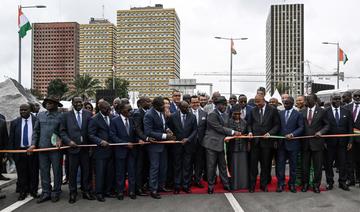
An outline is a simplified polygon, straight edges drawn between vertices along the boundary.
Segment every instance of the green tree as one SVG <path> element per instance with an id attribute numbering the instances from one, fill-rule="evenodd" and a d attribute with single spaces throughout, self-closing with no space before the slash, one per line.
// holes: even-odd
<path id="1" fill-rule="evenodd" d="M 76 96 L 79 96 L 83 98 L 83 100 L 87 100 L 93 97 L 95 97 L 96 91 L 96 90 L 101 89 L 100 82 L 98 79 L 94 79 L 90 76 L 85 74 L 83 76 L 77 75 L 73 83 L 74 88 L 69 91 L 67 95 L 67 99 L 69 100 Z"/>
<path id="2" fill-rule="evenodd" d="M 40 91 L 36 89 L 25 89 L 26 91 L 35 97 L 39 100 L 42 100 L 44 98 Z"/>
<path id="3" fill-rule="evenodd" d="M 288 92 L 290 87 L 286 85 L 286 83 L 280 81 L 280 82 L 277 83 L 276 87 L 279 93 L 282 94 L 286 93 Z"/>
<path id="4" fill-rule="evenodd" d="M 116 97 L 123 98 L 128 98 L 128 90 L 129 82 L 127 80 L 120 78 L 115 78 L 115 91 Z M 113 78 L 111 77 L 107 79 L 105 83 L 107 89 L 113 89 Z"/>
<path id="5" fill-rule="evenodd" d="M 56 96 L 61 99 L 64 95 L 69 89 L 66 83 L 65 83 L 60 79 L 55 79 L 51 81 L 50 82 L 48 86 L 47 92 L 49 96 L 52 95 L 52 96 Z"/>

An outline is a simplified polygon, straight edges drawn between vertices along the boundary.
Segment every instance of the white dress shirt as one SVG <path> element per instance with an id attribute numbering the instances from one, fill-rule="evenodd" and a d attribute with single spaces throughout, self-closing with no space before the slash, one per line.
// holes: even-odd
<path id="1" fill-rule="evenodd" d="M 359 113 L 360 105 L 359 103 L 357 109 L 355 112 L 355 117 L 354 121 L 356 121 Z M 356 105 L 356 103 L 354 103 L 353 106 L 353 108 L 351 112 L 353 115 Z"/>
<path id="2" fill-rule="evenodd" d="M 21 147 L 27 147 L 31 145 L 32 139 L 33 130 L 32 121 L 32 117 L 31 114 L 27 120 L 28 134 L 28 146 L 24 146 L 23 141 L 23 134 L 24 130 L 25 122 L 26 119 L 22 118 L 21 131 Z"/>
<path id="3" fill-rule="evenodd" d="M 339 109 L 337 110 L 339 115 L 339 120 L 341 116 L 340 111 L 340 107 L 336 108 L 332 106 L 331 105 L 332 111 L 335 119 L 336 121 L 336 114 L 335 116 L 336 112 L 335 109 Z"/>
<path id="4" fill-rule="evenodd" d="M 163 127 L 164 131 L 166 126 L 165 125 L 165 120 L 164 115 L 160 112 L 156 110 L 154 111 L 156 111 L 158 115 L 161 119 L 163 123 Z M 166 139 L 166 135 L 168 134 L 164 133 L 162 135 L 162 139 L 165 140 Z"/>

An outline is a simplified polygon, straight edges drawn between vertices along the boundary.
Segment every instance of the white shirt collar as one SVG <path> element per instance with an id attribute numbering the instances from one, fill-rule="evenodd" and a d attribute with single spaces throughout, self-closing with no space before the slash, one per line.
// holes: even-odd
<path id="1" fill-rule="evenodd" d="M 80 111 L 78 111 L 74 109 L 73 111 L 74 111 L 75 116 L 77 116 L 78 112 L 81 114 L 79 115 L 82 115 L 83 109 L 80 110 Z"/>

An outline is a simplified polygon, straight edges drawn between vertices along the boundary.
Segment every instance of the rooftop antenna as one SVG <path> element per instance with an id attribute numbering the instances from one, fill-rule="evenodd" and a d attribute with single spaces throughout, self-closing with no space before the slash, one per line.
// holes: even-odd
<path id="1" fill-rule="evenodd" d="M 102 6 L 102 17 L 104 20 L 104 3 Z"/>

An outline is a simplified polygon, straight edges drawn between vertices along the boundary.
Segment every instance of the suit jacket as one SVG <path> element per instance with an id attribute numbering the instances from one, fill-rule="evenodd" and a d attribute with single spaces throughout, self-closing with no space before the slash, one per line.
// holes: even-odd
<path id="1" fill-rule="evenodd" d="M 222 117 L 217 109 L 216 109 L 208 115 L 207 124 L 205 135 L 202 144 L 204 147 L 219 152 L 224 151 L 224 137 L 232 135 L 232 128 L 228 128 L 228 124 L 229 120 L 227 113 L 223 113 L 223 117 Z"/>
<path id="2" fill-rule="evenodd" d="M 184 145 L 186 146 L 190 146 L 190 145 L 195 143 L 196 142 L 197 128 L 197 124 L 195 115 L 193 115 L 190 111 L 186 116 L 185 124 L 184 128 L 182 125 L 181 118 L 182 114 L 181 111 L 177 111 L 177 112 L 172 114 L 169 119 L 168 121 L 168 125 L 169 127 L 175 135 L 177 140 L 180 141 L 184 139 L 184 138 L 188 139 L 188 142 Z"/>
<path id="3" fill-rule="evenodd" d="M 136 131 L 133 119 L 131 118 L 128 119 L 129 125 L 129 134 L 128 134 L 125 126 L 121 116 L 119 115 L 111 120 L 110 129 L 110 138 L 113 144 L 114 143 L 137 143 L 139 139 L 136 134 Z M 129 149 L 128 147 L 124 146 L 117 146 L 114 148 L 115 158 L 124 159 L 127 157 L 128 152 L 132 151 L 135 152 L 137 148 Z"/>
<path id="4" fill-rule="evenodd" d="M 9 145 L 8 144 L 9 149 L 21 149 L 21 145 L 22 123 L 22 117 L 19 117 L 11 121 L 10 126 Z M 34 115 L 31 115 L 32 121 L 32 125 L 34 129 L 36 118 Z M 14 154 L 14 156 L 17 156 L 19 154 Z M 30 140 L 29 142 L 31 142 Z"/>
<path id="5" fill-rule="evenodd" d="M 329 129 L 329 125 L 328 121 L 326 117 L 326 113 L 324 109 L 318 106 L 316 106 L 314 111 L 312 112 L 313 114 L 312 121 L 310 125 L 307 119 L 308 117 L 308 109 L 307 107 L 301 110 L 300 113 L 302 114 L 304 122 L 304 131 L 303 135 L 305 136 L 314 135 L 318 132 L 322 134 L 327 134 L 327 133 Z M 312 138 L 308 139 L 305 139 L 301 141 L 301 147 L 303 151 L 311 150 L 314 151 L 322 151 L 324 148 L 324 138 Z"/>
<path id="6" fill-rule="evenodd" d="M 134 126 L 136 131 L 137 136 L 144 141 L 146 141 L 147 136 L 144 133 L 144 124 L 143 119 L 144 121 L 145 111 L 141 108 L 140 108 L 135 112 L 133 113 L 132 118 L 134 122 Z"/>
<path id="7" fill-rule="evenodd" d="M 279 116 L 278 111 L 277 109 L 268 104 L 266 104 L 262 122 L 260 122 L 260 115 L 259 111 L 260 111 L 258 107 L 254 107 L 251 111 L 251 114 L 248 123 L 248 130 L 249 134 L 251 132 L 255 136 L 264 135 L 268 133 L 271 135 L 275 135 L 279 132 L 280 128 L 280 120 Z M 251 142 L 252 145 L 260 145 L 260 147 L 265 148 L 273 148 L 274 144 L 272 139 L 263 139 L 255 138 L 254 141 L 256 142 Z"/>
<path id="8" fill-rule="evenodd" d="M 303 134 L 304 126 L 303 116 L 299 112 L 294 109 L 293 109 L 289 117 L 287 123 L 286 120 L 285 116 L 286 114 L 286 110 L 280 111 L 279 114 L 280 114 L 281 128 L 280 132 L 282 136 L 284 136 L 288 134 L 293 134 L 295 138 Z M 278 148 L 284 148 L 289 151 L 299 151 L 300 147 L 300 141 L 296 140 L 279 139 L 278 144 Z"/>
<path id="9" fill-rule="evenodd" d="M 107 125 L 101 113 L 99 112 L 94 116 L 90 119 L 88 129 L 89 138 L 91 143 L 96 144 L 99 146 L 95 148 L 94 157 L 97 159 L 103 159 L 110 158 L 112 155 L 112 151 L 111 147 L 101 147 L 99 143 L 103 140 L 108 141 L 106 142 L 111 143 L 110 136 L 110 126 Z M 109 119 L 113 118 L 110 115 Z"/>
<path id="10" fill-rule="evenodd" d="M 339 124 L 337 125 L 332 109 L 332 107 L 330 107 L 326 109 L 326 118 L 328 119 L 329 125 L 329 129 L 328 134 L 349 134 L 353 133 L 353 124 L 352 115 L 350 111 L 349 110 L 342 107 L 339 108 L 340 116 Z M 338 143 L 343 146 L 348 144 L 348 142 L 352 142 L 352 137 L 345 137 L 341 138 L 327 138 L 325 143 L 329 146 L 334 146 Z"/>
<path id="11" fill-rule="evenodd" d="M 197 120 L 197 136 L 196 143 L 197 141 L 200 145 L 204 138 L 206 130 L 207 122 L 207 118 L 208 114 L 206 112 L 199 108 L 198 111 L 198 119 L 200 120 Z"/>
<path id="12" fill-rule="evenodd" d="M 60 135 L 64 143 L 64 144 L 69 145 L 70 141 L 74 141 L 77 145 L 84 144 L 89 144 L 88 129 L 88 125 L 90 120 L 92 116 L 92 113 L 88 111 L 83 109 L 82 111 L 82 115 L 81 128 L 78 126 L 77 119 L 75 115 L 74 110 L 69 111 L 62 114 L 60 126 Z M 80 152 L 80 148 L 71 148 L 67 151 L 72 154 L 76 154 Z"/>
<path id="13" fill-rule="evenodd" d="M 165 140 L 162 137 L 163 134 L 166 134 L 166 130 L 167 126 L 165 121 L 165 129 L 163 126 L 163 121 L 154 108 L 151 108 L 151 109 L 147 111 L 144 117 L 144 132 L 147 137 L 151 137 L 158 141 Z M 149 144 L 151 145 L 147 145 L 148 150 L 151 151 L 157 152 L 161 152 L 165 149 L 163 144 Z"/>
<path id="14" fill-rule="evenodd" d="M 355 119 L 354 121 L 352 117 L 353 122 L 353 127 L 357 129 L 360 129 L 360 111 L 358 115 L 356 118 L 356 121 Z M 354 106 L 354 103 L 350 103 L 352 104 L 349 104 L 345 106 L 343 107 L 347 109 L 352 113 L 350 114 L 352 114 Z M 353 137 L 353 142 L 360 142 L 360 137 Z M 359 106 L 360 108 L 360 105 Z"/>
<path id="15" fill-rule="evenodd" d="M 0 119 L 6 120 L 5 116 L 1 114 L 0 115 Z"/>
<path id="16" fill-rule="evenodd" d="M 7 147 L 8 145 L 8 135 L 6 121 L 4 119 L 0 118 L 0 149 L 3 149 Z M 20 135 L 21 137 L 21 134 Z"/>
<path id="17" fill-rule="evenodd" d="M 170 105 L 170 113 L 175 113 L 177 110 L 177 108 L 174 102 L 171 102 Z"/>

